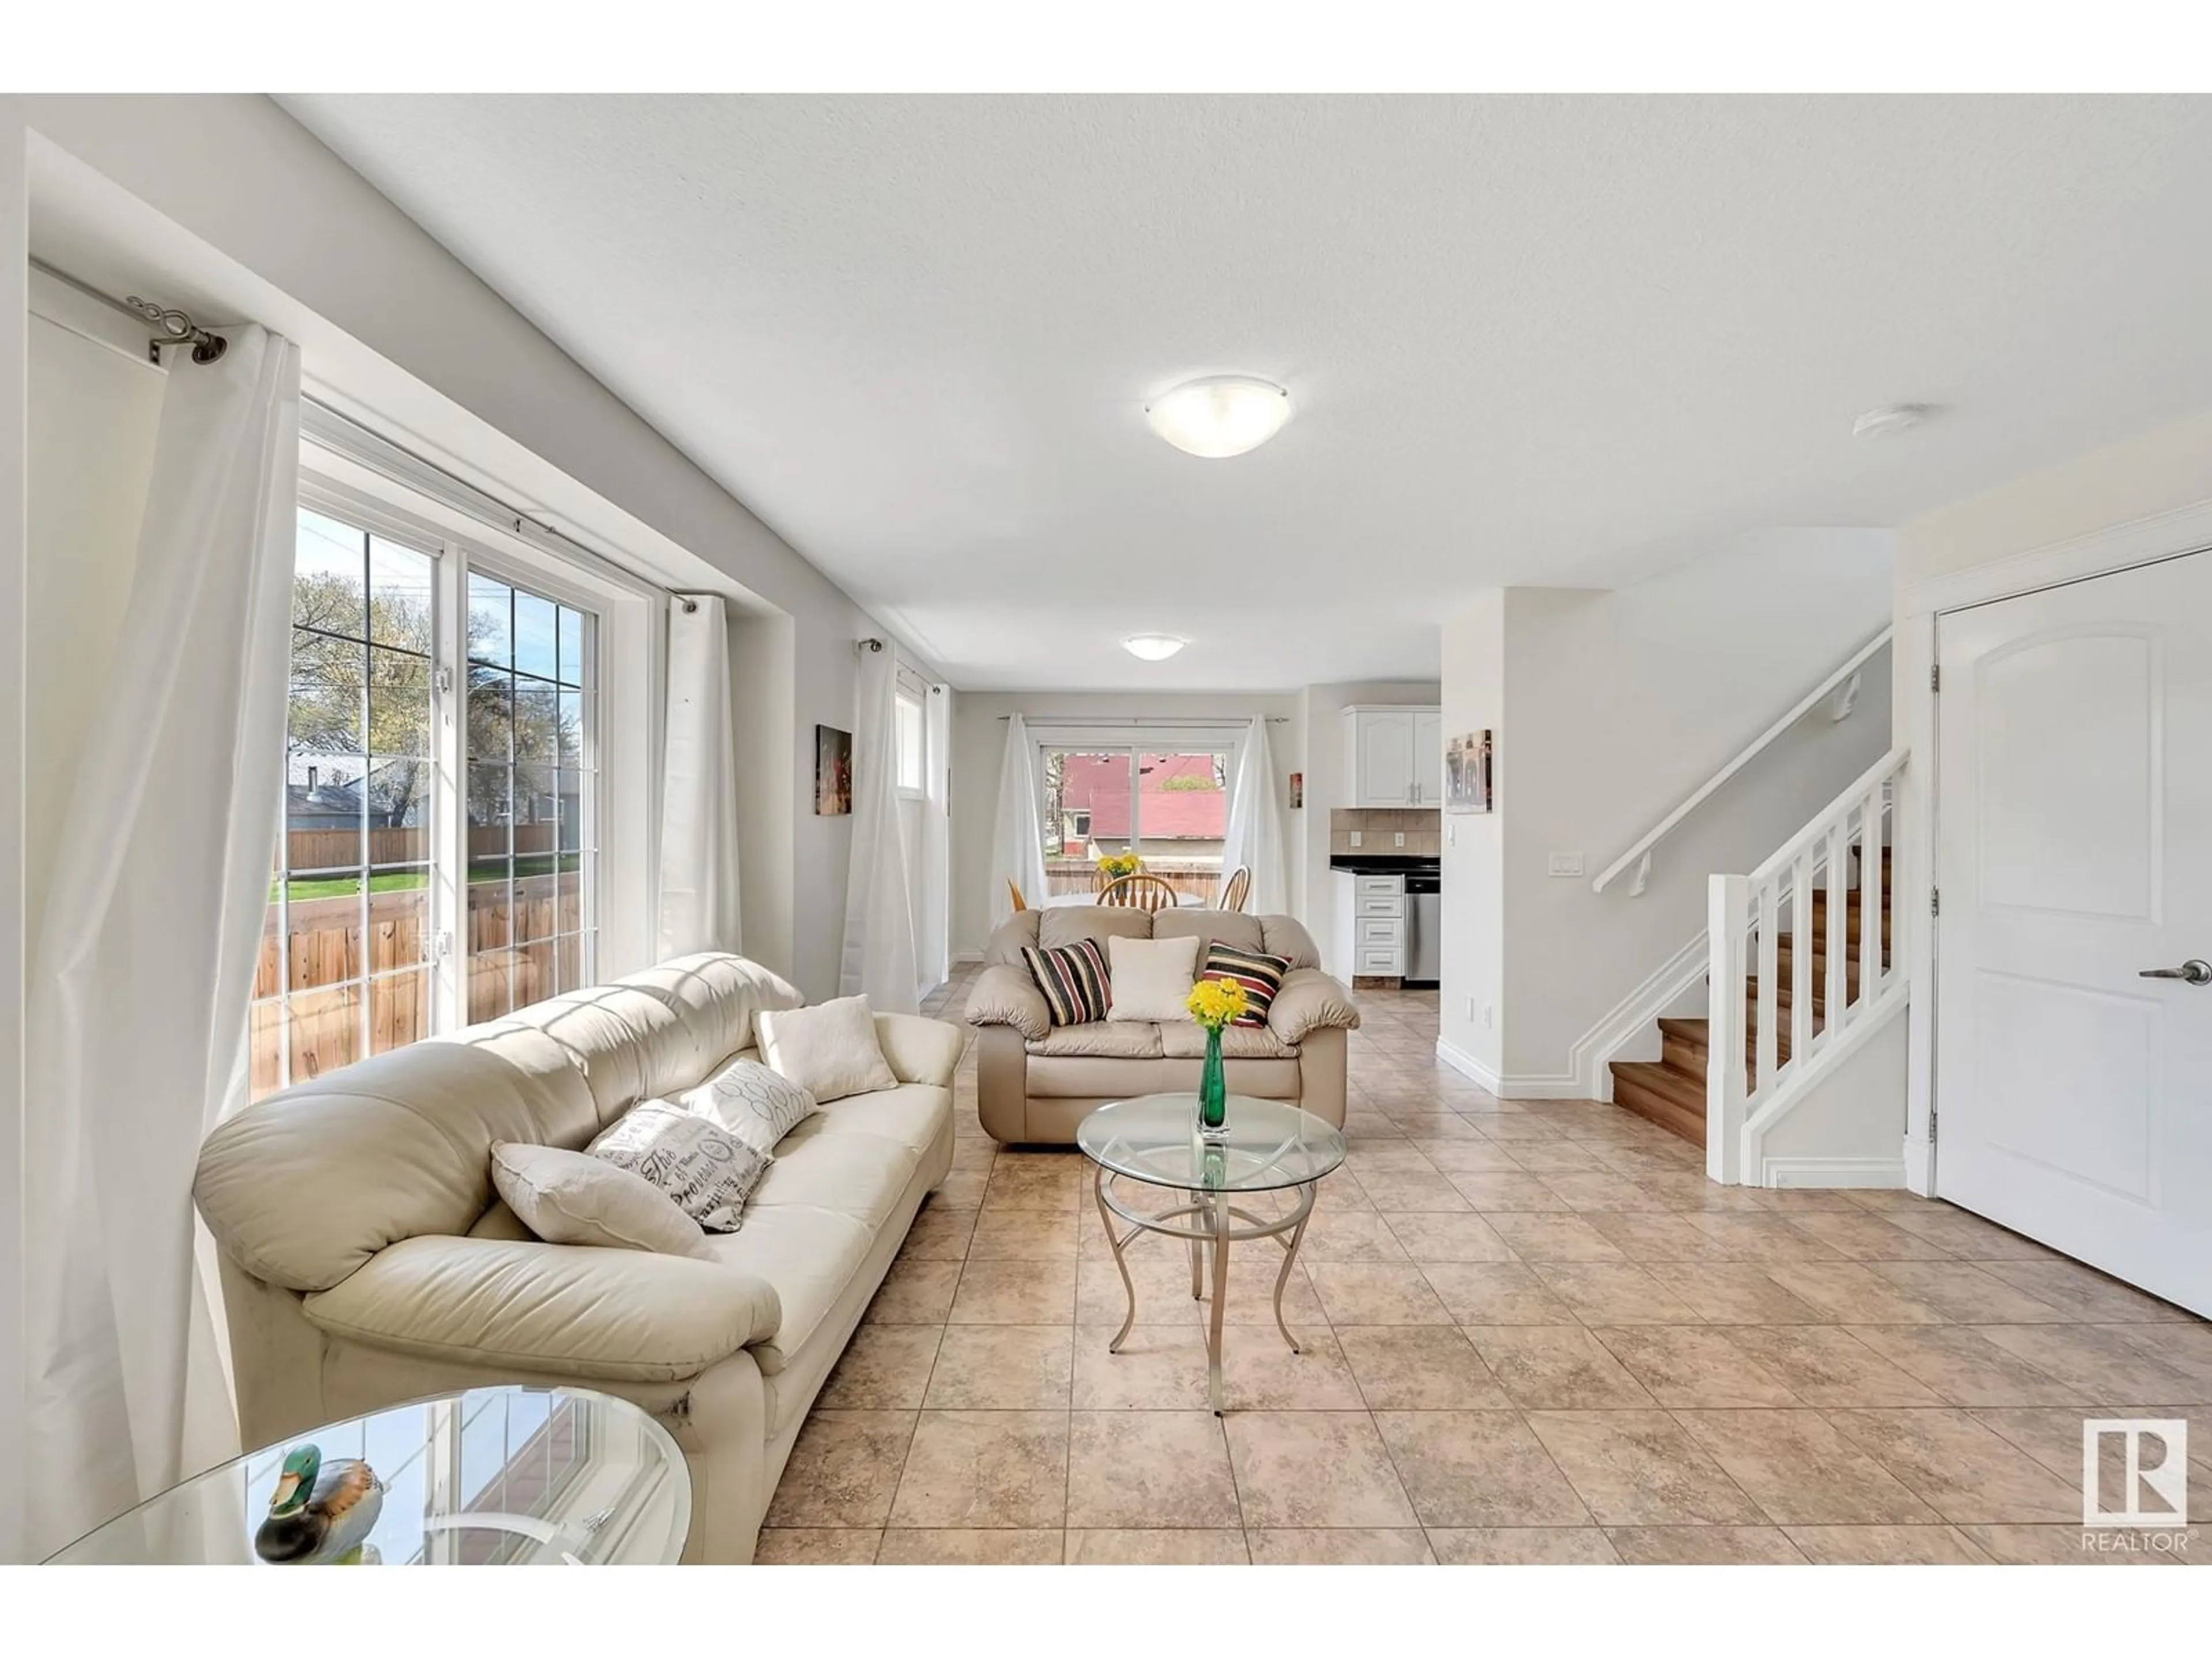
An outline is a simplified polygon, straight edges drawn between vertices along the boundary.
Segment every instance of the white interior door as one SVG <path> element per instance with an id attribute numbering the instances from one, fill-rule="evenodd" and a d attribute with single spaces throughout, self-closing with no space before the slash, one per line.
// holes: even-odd
<path id="1" fill-rule="evenodd" d="M 1939 624 L 1937 832 L 1936 1188 L 1942 1196 L 2200 1313 L 2212 1314 L 2212 985 L 2162 975 L 2212 960 L 2212 553 L 2202 553 L 1944 615 Z"/>

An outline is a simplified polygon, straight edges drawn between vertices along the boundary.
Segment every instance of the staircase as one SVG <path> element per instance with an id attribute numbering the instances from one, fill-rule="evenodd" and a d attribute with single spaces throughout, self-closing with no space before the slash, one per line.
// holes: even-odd
<path id="1" fill-rule="evenodd" d="M 1656 1021 L 1662 1041 L 1661 1060 L 1610 1062 L 1613 1103 L 1702 1147 L 1707 1144 L 1712 1019 L 1667 1017 Z M 1856 876 L 1844 891 L 1840 932 L 1829 927 L 1830 888 L 1823 884 L 1809 890 L 1812 951 L 1809 964 L 1809 1032 L 1815 1037 L 1828 1031 L 1832 980 L 1828 954 L 1832 939 L 1843 942 L 1840 966 L 1845 1008 L 1856 1010 L 1862 1002 L 1862 977 L 1870 962 L 1879 981 L 1890 966 L 1892 935 L 1892 848 L 1880 847 L 1880 948 L 1870 958 L 1862 947 L 1866 905 L 1860 899 Z M 1791 1060 L 1797 968 L 1795 928 L 1777 927 L 1774 933 L 1773 1065 L 1777 1072 Z M 1745 978 L 1742 1055 L 1747 1097 L 1759 1090 L 1759 980 L 1754 972 Z M 1863 866 L 1863 848 L 1850 848 L 1849 862 Z M 1755 924 L 1750 935 L 1757 955 L 1758 930 Z"/>

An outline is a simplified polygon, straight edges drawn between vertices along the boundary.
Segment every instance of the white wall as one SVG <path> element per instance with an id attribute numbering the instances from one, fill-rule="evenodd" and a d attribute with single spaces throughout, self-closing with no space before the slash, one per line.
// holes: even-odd
<path id="1" fill-rule="evenodd" d="M 1589 880 L 1883 624 L 1888 611 L 1893 549 L 1887 532 L 1796 530 L 1748 537 L 1668 575 L 1622 590 L 1505 589 L 1493 641 L 1486 607 L 1446 632 L 1447 731 L 1467 729 L 1453 710 L 1491 702 L 1498 707 L 1497 827 L 1477 832 L 1498 837 L 1496 906 L 1507 978 L 1497 1010 L 1498 1067 L 1506 1089 L 1574 1092 L 1573 1046 L 1704 927 L 1708 876 L 1753 868 L 1889 746 L 1887 665 L 1872 665 L 1852 719 L 1836 724 L 1815 710 L 1659 847 L 1646 892 L 1631 898 L 1626 877 L 1598 896 Z M 1445 1028 L 1471 1034 L 1464 975 L 1454 975 L 1448 922 Z M 1446 880 L 1448 917 L 1489 915 L 1486 894 L 1460 900 Z M 1582 878 L 1548 876 L 1552 852 L 1580 854 Z M 1452 834 L 1475 820 L 1446 815 Z"/>
<path id="2" fill-rule="evenodd" d="M 990 933 L 991 895 L 1006 874 L 993 866 L 992 842 L 1004 753 L 1006 715 L 1018 711 L 1033 726 L 1049 726 L 1054 718 L 1087 720 L 1215 720 L 1231 726 L 1261 715 L 1281 720 L 1268 728 L 1278 807 L 1285 800 L 1289 773 L 1301 769 L 1305 761 L 1295 718 L 1300 699 L 1291 694 L 1070 694 L 1027 693 L 962 693 L 956 702 L 952 725 L 950 831 L 952 857 L 952 949 L 956 958 L 979 955 Z M 1307 808 L 1302 813 L 1284 812 L 1285 850 L 1295 848 L 1299 820 L 1314 817 L 1310 775 Z M 1158 728 L 1162 744 L 1172 744 L 1175 727 Z M 1293 914 L 1303 914 L 1294 883 L 1291 902 Z M 1326 846 L 1326 810 L 1320 814 Z"/>
<path id="3" fill-rule="evenodd" d="M 1495 811 L 1486 814 L 1443 814 L 1444 843 L 1441 860 L 1443 918 L 1439 1042 L 1455 1059 L 1492 1087 L 1504 1066 L 1504 942 L 1503 866 L 1506 817 L 1515 801 L 1514 756 L 1505 720 L 1505 590 L 1488 590 L 1447 618 L 1443 626 L 1442 719 L 1446 738 L 1487 729 L 1499 734 L 1493 770 Z"/>
<path id="4" fill-rule="evenodd" d="M 27 566 L 26 431 L 27 360 L 27 202 L 25 136 L 19 96 L 0 94 L 0 1194 L 9 1195 L 0 1212 L 0 1564 L 19 1561 L 23 1554 L 24 1442 L 23 1246 L 16 1195 L 22 1191 L 23 814 L 25 762 L 21 713 L 27 702 L 24 660 Z"/>
<path id="5" fill-rule="evenodd" d="M 1351 805 L 1351 781 L 1346 772 L 1342 710 L 1360 704 L 1437 707 L 1443 693 L 1438 681 L 1406 680 L 1321 684 L 1306 687 L 1297 697 L 1297 724 L 1301 726 L 1305 760 L 1305 808 L 1293 817 L 1293 854 L 1299 875 L 1292 888 L 1293 905 L 1313 933 L 1324 963 L 1337 960 L 1334 937 L 1335 907 L 1329 869 L 1329 811 Z"/>
<path id="6" fill-rule="evenodd" d="M 270 100 L 258 96 L 25 98 L 11 101 L 0 146 L 28 143 L 35 180 L 33 249 L 94 283 L 140 285 L 220 315 L 251 314 L 301 341 L 308 376 L 319 392 L 480 483 L 535 506 L 591 543 L 618 550 L 672 586 L 716 586 L 790 618 L 790 694 L 781 744 L 768 732 L 763 746 L 789 767 L 788 862 L 748 879 L 748 909 L 781 888 L 790 893 L 791 929 L 762 953 L 817 998 L 836 990 L 850 819 L 816 817 L 811 803 L 814 725 L 853 726 L 856 639 L 893 636 Z M 767 718 L 757 703 L 740 711 L 746 722 Z"/>

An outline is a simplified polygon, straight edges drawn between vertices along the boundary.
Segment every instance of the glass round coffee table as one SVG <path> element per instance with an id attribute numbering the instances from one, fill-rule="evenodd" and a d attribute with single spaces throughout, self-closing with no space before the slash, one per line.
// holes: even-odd
<path id="1" fill-rule="evenodd" d="M 1278 1328 L 1294 1352 L 1300 1349 L 1282 1316 L 1282 1297 L 1322 1178 L 1342 1164 L 1346 1151 L 1343 1134 L 1320 1118 L 1286 1103 L 1232 1095 L 1228 1098 L 1226 1135 L 1210 1141 L 1199 1134 L 1197 1096 L 1170 1092 L 1108 1103 L 1090 1112 L 1078 1125 L 1077 1143 L 1096 1167 L 1095 1197 L 1127 1300 L 1127 1316 L 1108 1350 L 1116 1352 L 1136 1320 L 1135 1291 L 1122 1252 L 1140 1231 L 1182 1239 L 1188 1243 L 1194 1299 L 1202 1297 L 1206 1268 L 1211 1267 L 1212 1300 L 1206 1328 L 1210 1399 L 1214 1415 L 1223 1413 L 1223 1332 L 1230 1244 L 1272 1238 L 1284 1251 L 1273 1295 Z M 1115 1188 L 1123 1179 L 1181 1192 L 1188 1201 L 1164 1211 L 1140 1210 Z M 1285 1214 L 1272 1215 L 1236 1202 L 1238 1198 L 1288 1191 L 1293 1199 Z M 1131 1224 L 1117 1233 L 1115 1217 Z"/>
<path id="2" fill-rule="evenodd" d="M 365 1461 L 382 1486 L 380 1504 L 357 1553 L 360 1565 L 673 1565 L 680 1559 L 690 1528 L 690 1483 L 683 1453 L 665 1430 L 642 1409 L 618 1398 L 581 1389 L 512 1386 L 473 1389 L 385 1410 L 305 1431 L 201 1474 L 102 1526 L 51 1559 L 53 1565 L 256 1565 L 255 1537 L 282 1479 L 288 1454 L 312 1443 L 325 1469 L 349 1458 Z"/>

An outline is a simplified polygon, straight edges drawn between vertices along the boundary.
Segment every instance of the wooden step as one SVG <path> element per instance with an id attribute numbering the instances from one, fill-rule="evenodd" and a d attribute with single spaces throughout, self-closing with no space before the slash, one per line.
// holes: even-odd
<path id="1" fill-rule="evenodd" d="M 1711 1059 L 1708 1019 L 1667 1017 L 1658 1020 L 1662 1042 L 1662 1065 L 1698 1079 L 1708 1076 Z M 1745 1062 L 1747 1086 L 1756 1087 L 1756 1030 L 1747 1018 L 1745 1037 Z M 1788 1021 L 1779 1021 L 1777 1032 L 1777 1066 L 1788 1062 L 1792 1051 L 1790 1026 Z M 1823 1022 L 1815 1020 L 1815 1031 L 1822 1029 Z"/>
<path id="2" fill-rule="evenodd" d="M 1662 1063 L 1614 1061 L 1608 1066 L 1613 1080 L 1613 1103 L 1702 1147 L 1705 1144 L 1705 1088 L 1702 1077 L 1691 1075 Z"/>

